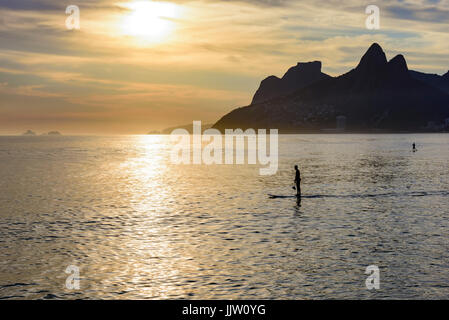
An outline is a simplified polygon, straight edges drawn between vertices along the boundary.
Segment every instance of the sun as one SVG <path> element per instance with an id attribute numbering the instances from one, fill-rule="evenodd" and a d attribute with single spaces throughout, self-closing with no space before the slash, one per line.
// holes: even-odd
<path id="1" fill-rule="evenodd" d="M 139 37 L 140 39 L 152 42 L 159 42 L 165 40 L 169 34 L 173 31 L 175 24 L 174 19 L 179 16 L 179 7 L 175 4 L 167 2 L 143 1 L 126 3 L 124 6 L 131 11 L 123 20 L 123 34 L 130 36 Z"/>

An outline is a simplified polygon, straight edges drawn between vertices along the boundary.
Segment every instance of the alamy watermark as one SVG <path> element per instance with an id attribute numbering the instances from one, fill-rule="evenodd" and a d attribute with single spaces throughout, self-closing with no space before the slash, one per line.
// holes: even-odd
<path id="1" fill-rule="evenodd" d="M 80 28 L 80 10 L 78 6 L 74 5 L 71 5 L 66 8 L 66 14 L 69 15 L 66 19 L 65 25 L 68 30 L 79 30 Z"/>
<path id="2" fill-rule="evenodd" d="M 204 164 L 208 165 L 215 164 L 245 164 L 245 154 L 247 154 L 247 164 L 259 164 L 267 167 L 259 168 L 260 175 L 272 175 L 276 173 L 278 169 L 278 129 L 270 129 L 269 142 L 267 139 L 267 129 L 261 129 L 256 130 L 252 129 L 226 129 L 224 137 L 218 129 L 207 129 L 202 134 L 201 121 L 193 121 L 193 132 L 192 137 L 186 129 L 179 129 L 173 130 L 170 137 L 171 142 L 175 144 L 172 149 L 170 157 L 173 164 Z M 268 154 L 267 140 L 269 147 L 269 152 Z M 206 144 L 203 149 L 204 142 Z"/>
<path id="3" fill-rule="evenodd" d="M 365 273 L 369 275 L 366 280 L 365 283 L 367 289 L 369 290 L 376 289 L 376 290 L 380 289 L 380 271 L 378 266 L 374 265 L 371 265 L 366 268 Z"/>
<path id="4" fill-rule="evenodd" d="M 370 30 L 379 30 L 380 28 L 380 9 L 378 6 L 374 5 L 370 5 L 366 7 L 365 12 L 365 13 L 369 15 L 366 19 L 365 24 L 367 29 Z"/>
<path id="5" fill-rule="evenodd" d="M 66 278 L 65 287 L 69 290 L 79 290 L 80 288 L 80 268 L 74 265 L 70 265 L 66 268 L 65 273 L 70 275 Z"/>

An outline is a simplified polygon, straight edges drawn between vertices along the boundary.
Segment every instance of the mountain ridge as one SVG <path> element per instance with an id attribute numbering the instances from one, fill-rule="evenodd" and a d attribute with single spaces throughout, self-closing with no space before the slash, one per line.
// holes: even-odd
<path id="1" fill-rule="evenodd" d="M 262 81 L 252 100 L 252 104 L 259 103 L 268 100 L 277 96 L 288 94 L 313 82 L 330 77 L 330 76 L 321 72 L 322 65 L 320 61 L 314 61 L 310 62 L 298 62 L 297 66 L 290 67 L 281 79 L 273 75 L 266 78 Z"/>
<path id="2" fill-rule="evenodd" d="M 368 49 L 355 68 L 337 77 L 327 77 L 311 82 L 303 87 L 301 83 L 297 89 L 287 94 L 281 92 L 267 100 L 254 103 L 248 106 L 235 109 L 214 124 L 214 128 L 221 130 L 228 128 L 276 128 L 283 132 L 321 132 L 327 129 L 337 129 L 336 117 L 346 117 L 344 128 L 348 131 L 408 131 L 422 130 L 431 123 L 443 123 L 449 116 L 449 92 L 444 91 L 444 86 L 437 86 L 435 81 L 443 83 L 447 75 L 432 77 L 409 70 L 404 56 L 399 54 L 388 61 L 380 44 L 374 43 Z"/>

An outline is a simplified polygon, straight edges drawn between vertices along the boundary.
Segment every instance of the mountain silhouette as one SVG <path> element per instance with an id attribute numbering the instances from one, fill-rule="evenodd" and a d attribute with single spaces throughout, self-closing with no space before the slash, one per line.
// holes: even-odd
<path id="1" fill-rule="evenodd" d="M 374 130 L 399 131 L 420 130 L 427 126 L 428 122 L 441 123 L 449 116 L 449 93 L 443 89 L 443 84 L 437 86 L 436 82 L 443 83 L 449 79 L 448 73 L 436 80 L 424 74 L 409 71 L 404 55 L 397 55 L 389 61 L 379 44 L 373 43 L 355 68 L 338 77 L 331 77 L 324 74 L 320 77 L 311 77 L 308 81 L 302 80 L 293 91 L 282 88 L 276 91 L 274 86 L 269 90 L 262 84 L 251 105 L 233 110 L 218 121 L 213 127 L 222 130 L 229 128 L 276 128 L 283 132 L 314 132 L 336 128 L 336 117 L 344 117 L 347 131 L 370 131 Z M 263 96 L 259 91 L 270 92 Z M 299 63 L 297 73 L 302 68 Z M 321 73 L 321 62 L 319 67 Z"/>
<path id="2" fill-rule="evenodd" d="M 430 85 L 434 86 L 448 93 L 449 93 L 449 71 L 445 74 L 441 76 L 436 74 L 429 74 L 410 70 L 410 75 L 411 73 L 412 77 L 418 80 L 429 84 Z"/>
<path id="3" fill-rule="evenodd" d="M 299 62 L 296 66 L 290 68 L 281 79 L 280 77 L 272 76 L 268 77 L 262 81 L 252 100 L 252 104 L 259 103 L 273 98 L 279 96 L 288 94 L 319 80 L 330 78 L 330 76 L 321 72 L 321 67 L 322 65 L 320 61 L 303 63 Z"/>

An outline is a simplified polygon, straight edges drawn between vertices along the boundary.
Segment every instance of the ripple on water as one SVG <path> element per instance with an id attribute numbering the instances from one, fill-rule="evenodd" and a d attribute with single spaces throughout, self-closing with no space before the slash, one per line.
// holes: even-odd
<path id="1" fill-rule="evenodd" d="M 167 137 L 61 137 L 55 140 L 0 137 L 0 208 L 0 243 L 0 299 L 74 299 L 85 298 L 118 299 L 145 298 L 219 299 L 402 298 L 445 298 L 449 292 L 449 252 L 447 248 L 449 233 L 448 204 L 449 156 L 447 135 L 413 135 L 413 140 L 422 146 L 417 154 L 409 152 L 409 135 L 289 135 L 280 137 L 279 172 L 273 176 L 258 176 L 258 166 L 175 166 L 168 161 L 169 146 Z M 381 290 L 376 292 L 365 289 L 365 267 L 375 264 L 381 269 Z M 291 191 L 292 168 L 297 163 L 301 166 L 304 198 L 299 204 Z M 81 290 L 65 289 L 68 265 L 79 266 Z M 280 196 L 271 200 L 267 194 Z"/>

